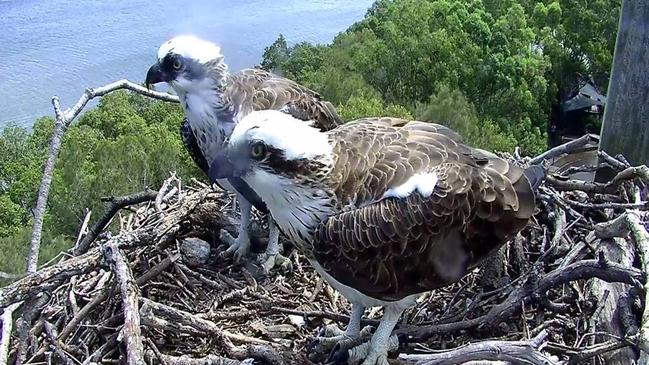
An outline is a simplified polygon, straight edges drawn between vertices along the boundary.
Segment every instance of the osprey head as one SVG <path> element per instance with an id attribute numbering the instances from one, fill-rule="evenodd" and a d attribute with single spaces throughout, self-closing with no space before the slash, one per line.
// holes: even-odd
<path id="1" fill-rule="evenodd" d="M 332 164 L 332 148 L 328 140 L 327 135 L 312 127 L 306 122 L 295 118 L 288 114 L 275 110 L 263 110 L 250 113 L 239 122 L 234 129 L 226 147 L 220 151 L 210 166 L 209 175 L 212 180 L 233 177 L 241 177 L 249 183 L 255 189 L 254 185 L 287 182 L 293 183 L 307 180 L 312 181 L 322 178 L 328 173 Z"/>
<path id="2" fill-rule="evenodd" d="M 176 36 L 161 45 L 158 52 L 158 61 L 150 67 L 147 73 L 145 83 L 148 89 L 150 85 L 162 82 L 166 82 L 180 94 L 188 92 L 204 84 L 204 80 L 216 79 L 219 81 L 225 77 L 227 67 L 223 61 L 223 57 L 218 46 L 212 43 L 190 35 Z"/>

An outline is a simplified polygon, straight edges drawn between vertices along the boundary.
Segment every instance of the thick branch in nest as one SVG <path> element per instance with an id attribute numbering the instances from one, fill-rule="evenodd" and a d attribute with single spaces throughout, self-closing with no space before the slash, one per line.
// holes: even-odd
<path id="1" fill-rule="evenodd" d="M 568 154 L 576 150 L 585 146 L 589 143 L 598 140 L 597 136 L 591 134 L 587 134 L 579 138 L 553 148 L 533 158 L 530 162 L 531 165 L 540 164 L 546 160 L 548 160 L 560 156 L 564 154 Z"/>
<path id="2" fill-rule="evenodd" d="M 529 341 L 484 341 L 470 344 L 454 349 L 431 354 L 417 355 L 409 355 L 401 354 L 398 358 L 407 364 L 416 365 L 444 365 L 461 364 L 472 361 L 505 361 L 515 364 L 538 365 L 556 365 L 560 364 L 538 350 L 548 337 L 548 330 L 543 330 L 539 334 Z"/>
<path id="3" fill-rule="evenodd" d="M 115 276 L 122 299 L 122 305 L 124 316 L 124 325 L 121 332 L 122 342 L 126 344 L 127 355 L 126 364 L 131 365 L 144 365 L 143 343 L 140 328 L 139 306 L 138 303 L 139 290 L 125 257 L 116 242 L 112 242 L 104 247 L 104 253 L 107 261 L 108 261 Z"/>
<path id="4" fill-rule="evenodd" d="M 2 365 L 7 364 L 8 351 L 11 340 L 11 335 L 13 324 L 13 313 L 22 303 L 16 303 L 6 307 L 0 319 L 2 323 L 2 328 L 0 340 L 0 364 Z"/>
<path id="5" fill-rule="evenodd" d="M 578 190 L 590 193 L 602 193 L 606 194 L 615 193 L 623 182 L 633 180 L 637 178 L 645 183 L 649 183 L 649 168 L 644 165 L 641 166 L 629 167 L 619 173 L 610 181 L 606 183 L 602 183 L 587 181 L 583 181 L 564 179 L 560 179 L 552 176 L 548 176 L 546 181 L 555 188 L 560 191 L 565 191 Z"/>

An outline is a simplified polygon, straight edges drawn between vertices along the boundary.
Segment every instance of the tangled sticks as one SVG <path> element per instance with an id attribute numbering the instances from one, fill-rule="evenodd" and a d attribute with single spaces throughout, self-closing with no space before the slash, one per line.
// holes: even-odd
<path id="1" fill-rule="evenodd" d="M 297 252 L 292 255 L 293 273 L 273 273 L 268 277 L 258 272 L 253 264 L 233 265 L 231 259 L 222 257 L 218 233 L 221 228 L 235 232 L 238 221 L 229 208 L 230 197 L 196 182 L 193 187 L 171 188 L 108 199 L 108 212 L 80 238 L 79 245 L 56 261 L 0 290 L 0 306 L 3 310 L 0 363 L 43 363 L 88 364 L 92 363 L 235 364 L 308 364 L 319 356 L 308 357 L 307 345 L 321 326 L 334 322 L 346 322 L 350 304 L 324 283 Z M 560 176 L 551 177 L 542 188 L 534 223 L 496 254 L 488 265 L 471 273 L 454 285 L 422 296 L 419 305 L 406 313 L 395 333 L 400 343 L 398 364 L 449 364 L 474 360 L 497 360 L 530 364 L 573 364 L 589 361 L 604 363 L 627 363 L 645 353 L 649 314 L 643 312 L 644 288 L 649 261 L 646 230 L 643 226 L 645 204 L 637 193 L 647 182 L 647 167 L 629 167 L 623 160 L 603 155 L 601 161 L 619 172 L 610 184 L 584 183 Z M 375 325 L 376 309 L 366 313 L 365 324 Z M 252 237 L 263 245 L 264 237 Z M 114 234 L 106 231 L 111 221 Z"/>

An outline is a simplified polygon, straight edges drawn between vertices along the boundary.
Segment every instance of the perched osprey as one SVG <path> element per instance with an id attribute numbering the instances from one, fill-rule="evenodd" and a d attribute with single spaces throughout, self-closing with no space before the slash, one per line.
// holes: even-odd
<path id="1" fill-rule="evenodd" d="M 212 43 L 192 36 L 178 36 L 161 45 L 158 52 L 158 62 L 151 66 L 146 76 L 147 87 L 151 84 L 167 82 L 179 96 L 186 118 L 181 127 L 181 137 L 189 153 L 200 168 L 207 173 L 209 165 L 230 135 L 237 122 L 244 116 L 255 110 L 280 109 L 306 121 L 323 130 L 335 128 L 341 121 L 332 105 L 320 99 L 318 94 L 292 81 L 259 69 L 246 69 L 230 75 L 219 47 Z M 241 224 L 238 236 L 227 252 L 234 252 L 237 259 L 249 253 L 250 241 L 249 236 L 251 204 L 261 211 L 267 213 L 266 205 L 241 178 L 233 177 L 226 180 L 220 179 L 215 181 L 224 188 L 236 192 L 241 209 Z M 273 267 L 279 251 L 278 238 L 280 233 L 269 215 L 269 241 L 266 260 L 262 266 L 267 270 Z"/>
<path id="2" fill-rule="evenodd" d="M 327 132 L 321 132 L 288 115 L 274 111 L 262 111 L 249 114 L 236 126 L 226 149 L 220 151 L 210 169 L 210 178 L 241 177 L 265 202 L 280 228 L 308 258 L 319 274 L 352 303 L 352 317 L 345 333 L 347 337 L 359 336 L 360 319 L 366 306 L 384 306 L 383 318 L 372 338 L 364 365 L 386 364 L 388 339 L 403 310 L 414 304 L 417 295 L 456 282 L 473 266 L 526 226 L 535 209 L 535 190 L 544 175 L 542 169 L 524 170 L 488 152 L 466 146 L 454 131 L 436 124 L 390 118 L 370 118 L 353 121 Z"/>

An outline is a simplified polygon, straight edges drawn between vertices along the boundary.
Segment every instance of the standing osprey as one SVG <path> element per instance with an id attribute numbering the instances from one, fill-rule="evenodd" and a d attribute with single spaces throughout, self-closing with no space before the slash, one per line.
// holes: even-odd
<path id="1" fill-rule="evenodd" d="M 313 121 L 318 128 L 326 130 L 336 127 L 341 121 L 332 105 L 320 99 L 318 94 L 292 81 L 259 69 L 246 69 L 234 74 L 229 73 L 219 47 L 212 43 L 190 36 L 178 36 L 162 44 L 158 52 L 158 62 L 151 66 L 146 76 L 146 86 L 166 81 L 176 92 L 187 117 L 181 127 L 181 137 L 189 153 L 200 168 L 207 173 L 209 165 L 230 135 L 237 122 L 244 116 L 255 110 L 280 109 L 306 121 Z M 241 224 L 236 241 L 227 235 L 232 244 L 227 253 L 234 252 L 237 259 L 249 253 L 250 241 L 249 236 L 251 205 L 267 214 L 265 203 L 241 178 L 233 177 L 226 180 L 222 179 L 215 181 L 221 186 L 236 193 L 241 209 Z M 267 259 L 262 265 L 267 272 L 272 268 L 279 253 L 279 231 L 269 215 L 269 243 L 266 252 Z"/>
<path id="2" fill-rule="evenodd" d="M 321 132 L 288 115 L 272 111 L 261 111 L 250 114 L 235 127 L 227 148 L 219 152 L 210 170 L 211 179 L 240 176 L 265 202 L 280 228 L 308 258 L 319 274 L 352 303 L 352 314 L 345 335 L 352 338 L 359 335 L 360 318 L 366 306 L 384 306 L 384 316 L 372 338 L 364 365 L 387 364 L 388 339 L 403 310 L 414 304 L 417 295 L 456 282 L 472 267 L 526 226 L 535 209 L 535 190 L 543 176 L 538 170 L 524 170 L 488 152 L 466 146 L 455 132 L 441 125 L 390 118 L 371 118 L 354 121 L 327 132 Z"/>

